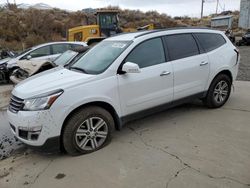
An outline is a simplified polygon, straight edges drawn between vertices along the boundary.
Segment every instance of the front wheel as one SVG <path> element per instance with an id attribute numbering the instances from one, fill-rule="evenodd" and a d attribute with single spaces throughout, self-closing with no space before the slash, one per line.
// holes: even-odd
<path id="1" fill-rule="evenodd" d="M 114 129 L 114 121 L 110 113 L 104 109 L 96 106 L 84 108 L 75 113 L 71 117 L 67 122 L 64 129 L 62 137 L 63 141 L 64 148 L 68 154 L 73 155 L 84 154 L 93 152 L 103 147 L 107 144 L 111 137 L 111 133 Z"/>
<path id="2" fill-rule="evenodd" d="M 227 101 L 230 95 L 231 91 L 231 87 L 232 83 L 230 77 L 224 74 L 220 74 L 213 80 L 209 88 L 207 95 L 203 101 L 209 108 L 218 108 L 224 105 Z"/>

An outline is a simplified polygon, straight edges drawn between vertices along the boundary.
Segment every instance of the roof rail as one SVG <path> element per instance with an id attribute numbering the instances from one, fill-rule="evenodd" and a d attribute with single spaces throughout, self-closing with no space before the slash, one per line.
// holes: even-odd
<path id="1" fill-rule="evenodd" d="M 134 38 L 138 38 L 146 35 L 159 32 L 173 30 L 189 29 L 203 29 L 216 30 L 216 29 L 205 27 L 175 27 L 171 28 L 159 29 L 153 30 L 149 30 L 151 31 L 144 32 L 141 34 L 134 37 Z"/>

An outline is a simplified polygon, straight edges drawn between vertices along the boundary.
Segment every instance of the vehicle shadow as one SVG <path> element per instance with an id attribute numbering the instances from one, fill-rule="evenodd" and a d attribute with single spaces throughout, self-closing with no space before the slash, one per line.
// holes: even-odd
<path id="1" fill-rule="evenodd" d="M 179 118 L 183 115 L 187 114 L 192 113 L 195 111 L 206 111 L 210 109 L 206 108 L 200 100 L 196 100 L 189 103 L 186 103 L 176 107 L 154 114 L 148 116 L 143 118 L 126 123 L 121 130 L 122 131 L 115 131 L 112 136 L 112 140 L 108 143 L 105 145 L 109 145 L 112 144 L 112 141 L 119 141 L 120 138 L 126 138 L 131 132 L 131 130 L 135 131 L 136 130 L 144 130 L 152 128 L 160 128 L 159 124 L 155 123 L 158 122 L 167 122 L 173 119 L 174 118 Z M 34 149 L 30 149 L 29 147 L 25 147 L 25 154 L 28 155 L 33 154 L 40 155 L 41 157 L 57 159 L 58 158 L 63 158 L 68 156 L 65 151 L 57 152 L 50 152 L 50 153 L 43 151 L 38 151 Z M 91 155 L 91 153 L 89 154 L 84 154 L 87 155 Z"/>

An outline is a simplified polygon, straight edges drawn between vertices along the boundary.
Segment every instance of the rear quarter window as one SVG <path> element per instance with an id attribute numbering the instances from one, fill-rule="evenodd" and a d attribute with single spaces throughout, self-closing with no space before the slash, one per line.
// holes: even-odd
<path id="1" fill-rule="evenodd" d="M 199 54 L 199 50 L 195 40 L 192 34 L 175 34 L 173 35 L 169 35 L 164 37 L 166 42 L 169 56 L 172 61 L 175 60 L 184 58 L 197 55 Z"/>
<path id="2" fill-rule="evenodd" d="M 226 41 L 222 35 L 221 34 L 213 33 L 197 33 L 193 34 L 195 35 L 206 52 L 209 52 L 222 46 L 226 43 Z"/>

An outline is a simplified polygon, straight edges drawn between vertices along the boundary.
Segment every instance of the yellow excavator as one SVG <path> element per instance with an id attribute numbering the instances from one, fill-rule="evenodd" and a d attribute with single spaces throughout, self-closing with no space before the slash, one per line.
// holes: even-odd
<path id="1" fill-rule="evenodd" d="M 118 13 L 119 15 L 119 10 L 115 9 L 98 9 L 96 12 L 97 21 L 97 25 L 93 25 L 81 26 L 75 27 L 68 30 L 68 41 L 81 41 L 85 42 L 90 46 L 94 45 L 99 42 L 106 38 L 119 33 L 126 32 L 134 32 L 140 30 L 153 30 L 155 25 L 151 24 L 147 25 L 136 29 L 135 28 L 131 28 L 121 29 L 119 26 L 119 20 Z"/>

